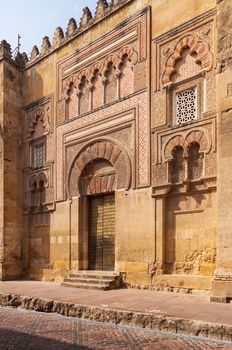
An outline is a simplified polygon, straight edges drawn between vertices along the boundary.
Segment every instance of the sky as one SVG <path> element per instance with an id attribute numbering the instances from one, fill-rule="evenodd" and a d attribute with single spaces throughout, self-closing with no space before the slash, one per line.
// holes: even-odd
<path id="1" fill-rule="evenodd" d="M 82 9 L 86 6 L 88 6 L 94 15 L 97 0 L 41 0 L 37 1 L 33 0 L 10 0 L 6 1 L 0 0 L 1 4 L 0 21 L 0 40 L 6 39 L 13 51 L 17 46 L 17 37 L 19 33 L 21 37 L 21 51 L 30 54 L 32 47 L 36 44 L 40 50 L 43 37 L 47 35 L 52 43 L 53 35 L 56 27 L 60 25 L 65 33 L 69 19 L 73 16 L 78 24 L 82 14 Z"/>

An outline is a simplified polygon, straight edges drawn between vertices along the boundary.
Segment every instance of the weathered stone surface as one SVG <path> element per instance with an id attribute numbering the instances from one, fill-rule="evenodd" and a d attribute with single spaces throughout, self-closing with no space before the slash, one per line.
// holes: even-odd
<path id="1" fill-rule="evenodd" d="M 0 44 L 0 57 L 2 58 L 6 58 L 10 59 L 12 56 L 11 47 L 9 43 L 8 44 L 6 40 L 2 40 Z"/>
<path id="2" fill-rule="evenodd" d="M 87 26 L 92 18 L 92 16 L 91 12 L 88 7 L 85 7 L 83 10 L 83 14 L 81 18 L 80 25 L 81 28 Z"/>
<path id="3" fill-rule="evenodd" d="M 37 46 L 35 46 L 37 45 L 33 46 L 31 53 L 30 59 L 33 60 L 39 55 L 39 51 Z"/>
<path id="4" fill-rule="evenodd" d="M 68 23 L 68 24 L 66 32 L 66 36 L 68 37 L 72 36 L 75 32 L 77 28 L 77 26 L 76 22 L 74 18 L 71 18 Z"/>
<path id="5" fill-rule="evenodd" d="M 232 4 L 230 0 L 224 0 L 219 4 L 218 11 L 218 31 L 217 35 L 218 45 L 218 64 L 221 65 L 221 71 L 223 71 L 228 68 L 232 70 L 232 26 L 231 28 L 232 20 Z"/>
<path id="6" fill-rule="evenodd" d="M 61 27 L 57 27 L 54 33 L 52 44 L 53 47 L 59 46 L 61 44 L 64 37 L 63 29 Z"/>
<path id="7" fill-rule="evenodd" d="M 212 293 L 211 300 L 218 302 L 229 302 L 232 297 L 232 275 L 231 252 L 230 248 L 232 243 L 230 232 L 231 230 L 230 223 L 231 203 L 232 193 L 230 185 L 231 177 L 225 174 L 230 174 L 231 168 L 231 132 L 232 121 L 231 116 L 232 100 L 230 92 L 230 87 L 232 72 L 232 21 L 232 17 L 231 13 L 232 7 L 231 1 L 225 0 L 219 3 L 217 19 L 218 23 L 217 42 L 218 57 L 217 86 L 217 96 L 219 117 L 218 132 L 218 161 L 217 165 L 218 199 L 217 224 L 217 254 L 216 269 L 214 272 L 214 278 L 212 284 Z"/>
<path id="8" fill-rule="evenodd" d="M 51 46 L 51 44 L 48 36 L 46 36 L 43 38 L 41 50 L 41 54 L 46 54 L 48 53 Z"/>
<path id="9" fill-rule="evenodd" d="M 27 55 L 26 57 L 25 55 L 18 52 L 15 58 L 15 61 L 17 65 L 18 65 L 20 69 L 24 69 L 27 61 L 28 61 Z"/>
<path id="10" fill-rule="evenodd" d="M 164 315 L 158 315 L 154 313 L 150 313 L 132 312 L 88 306 L 49 300 L 40 298 L 27 297 L 14 295 L 6 295 L 0 294 L 0 305 L 3 306 L 19 307 L 40 312 L 52 312 L 69 317 L 76 317 L 81 319 L 92 320 L 99 322 L 106 322 L 114 324 L 118 324 L 132 326 L 143 328 L 157 329 L 161 331 L 193 335 L 193 336 L 232 341 L 232 326 L 228 325 L 222 325 L 191 320 L 177 318 Z"/>
<path id="11" fill-rule="evenodd" d="M 95 16 L 96 18 L 100 18 L 104 16 L 106 12 L 106 10 L 108 6 L 108 4 L 106 0 L 98 0 L 96 10 Z"/>

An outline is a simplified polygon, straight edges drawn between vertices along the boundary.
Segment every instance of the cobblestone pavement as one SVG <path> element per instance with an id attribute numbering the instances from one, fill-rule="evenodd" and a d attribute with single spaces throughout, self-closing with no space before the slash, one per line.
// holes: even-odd
<path id="1" fill-rule="evenodd" d="M 155 331 L 129 327 L 118 326 L 68 318 L 54 314 L 45 314 L 16 309 L 6 308 L 0 308 L 0 350 L 30 350 L 34 349 L 45 350 L 65 350 L 84 349 L 135 350 L 147 349 L 156 350 L 186 350 L 190 349 L 199 350 L 227 350 L 232 349 L 232 343 L 223 343 L 184 336 L 168 334 Z"/>

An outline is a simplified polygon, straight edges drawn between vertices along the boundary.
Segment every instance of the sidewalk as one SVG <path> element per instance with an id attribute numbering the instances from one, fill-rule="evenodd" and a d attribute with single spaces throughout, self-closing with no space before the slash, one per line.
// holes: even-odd
<path id="1" fill-rule="evenodd" d="M 211 303 L 208 296 L 204 296 L 151 291 L 150 290 L 123 289 L 108 291 L 101 291 L 61 287 L 58 283 L 31 281 L 8 281 L 6 282 L 0 282 L 0 305 L 7 306 L 20 306 L 24 308 L 40 311 L 53 312 L 57 312 L 64 315 L 96 320 L 104 322 L 119 323 L 142 327 L 156 328 L 164 330 L 191 334 L 232 341 L 232 304 Z M 11 296 L 19 296 L 15 299 Z"/>

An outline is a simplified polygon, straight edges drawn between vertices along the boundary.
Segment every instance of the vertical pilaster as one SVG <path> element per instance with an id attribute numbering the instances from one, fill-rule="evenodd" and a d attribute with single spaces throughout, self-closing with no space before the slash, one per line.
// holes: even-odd
<path id="1" fill-rule="evenodd" d="M 165 259 L 164 254 L 164 243 L 165 221 L 165 197 L 161 196 L 163 197 L 155 197 L 155 259 L 156 273 L 157 275 L 162 274 L 164 273 L 163 269 L 164 267 L 164 263 Z"/>
<path id="2" fill-rule="evenodd" d="M 217 53 L 218 57 L 217 92 L 218 129 L 218 173 L 217 188 L 218 192 L 217 215 L 217 263 L 212 286 L 212 300 L 225 301 L 232 297 L 232 223 L 231 219 L 232 207 L 232 92 L 230 88 L 232 80 L 232 6 L 231 0 L 218 1 Z"/>
<path id="3" fill-rule="evenodd" d="M 3 135 L 2 130 L 3 132 L 3 99 L 0 99 L 0 280 L 2 280 L 4 275 L 3 271 L 4 255 L 4 150 Z M 0 63 L 0 86 L 1 96 L 3 92 L 3 72 L 4 64 L 3 59 Z"/>

